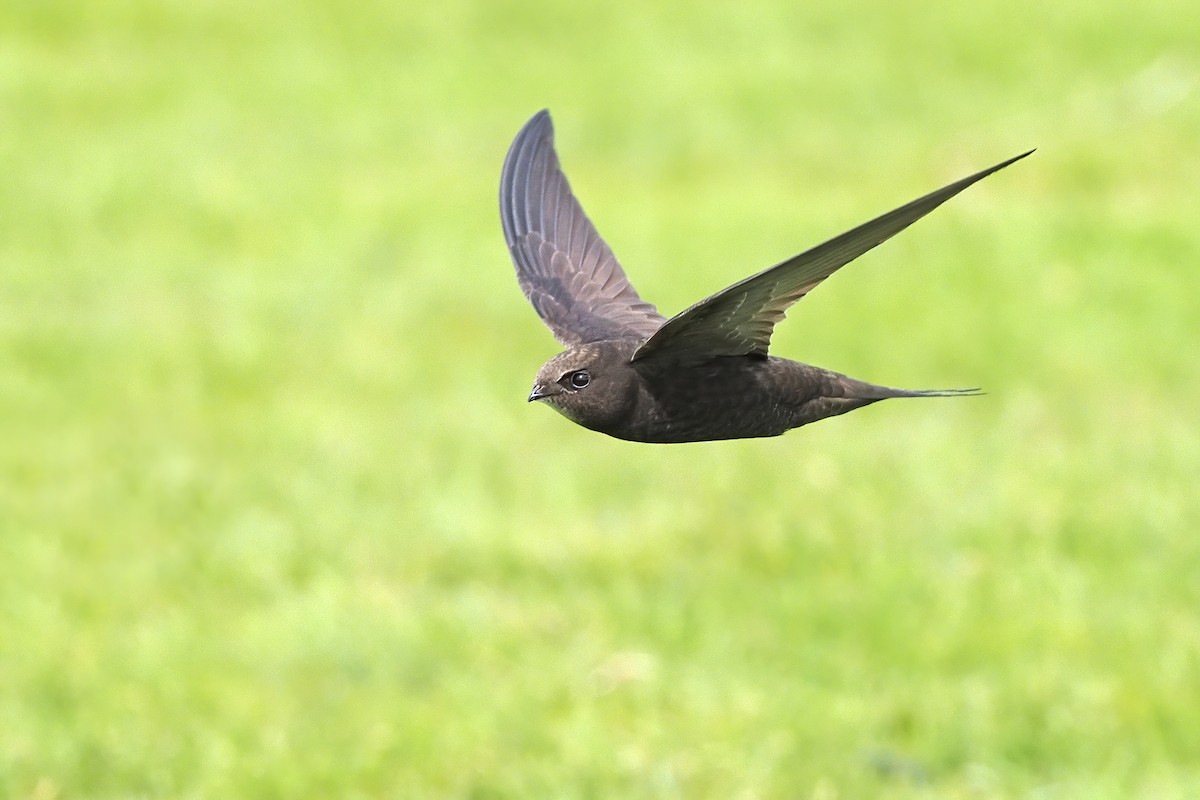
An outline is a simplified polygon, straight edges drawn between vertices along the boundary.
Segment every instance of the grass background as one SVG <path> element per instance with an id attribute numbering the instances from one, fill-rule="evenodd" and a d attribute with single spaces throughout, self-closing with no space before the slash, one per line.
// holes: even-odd
<path id="1" fill-rule="evenodd" d="M 752 0 L 732 6 L 448 0 L 434 3 L 16 0 L 0 10 L 0 796 L 20 798 L 247 797 L 1179 798 L 1200 796 L 1200 389 L 1197 188 L 1200 183 L 1200 14 L 1190 2 L 787 3 Z M 1032 145 L 1041 149 L 841 273 L 800 305 L 775 336 L 775 352 L 895 386 L 985 385 L 982 400 L 886 403 L 771 440 L 665 447 L 611 441 L 523 401 L 535 369 L 557 349 L 517 290 L 496 217 L 498 168 L 516 129 L 541 106 L 554 110 L 562 159 L 579 195 L 643 293 L 668 312 L 871 216 Z"/>

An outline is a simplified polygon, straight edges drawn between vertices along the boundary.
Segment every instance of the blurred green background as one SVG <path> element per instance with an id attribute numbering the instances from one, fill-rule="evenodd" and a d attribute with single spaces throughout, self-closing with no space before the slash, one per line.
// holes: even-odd
<path id="1" fill-rule="evenodd" d="M 571 3 L 450 0 L 443 2 L 14 1 L 0 8 L 0 797 L 21 798 L 859 798 L 1179 798 L 1200 796 L 1200 237 L 1196 205 L 1200 174 L 1200 13 L 1193 2 L 935 3 Z M 563 164 L 584 204 L 644 295 L 667 313 L 923 192 L 1036 145 L 1037 155 L 986 181 L 820 287 L 776 333 L 774 352 L 894 386 L 984 385 L 984 399 L 889 402 L 770 440 L 679 446 L 633 445 L 591 433 L 524 401 L 537 366 L 558 349 L 517 290 L 495 210 L 500 161 L 521 123 L 546 105 L 554 112 Z"/>

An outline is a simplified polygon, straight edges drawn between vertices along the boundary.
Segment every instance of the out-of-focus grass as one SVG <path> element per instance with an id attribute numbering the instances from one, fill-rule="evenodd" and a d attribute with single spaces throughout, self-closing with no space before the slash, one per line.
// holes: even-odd
<path id="1" fill-rule="evenodd" d="M 1200 793 L 1200 390 L 1196 212 L 1200 94 L 1196 11 L 1188 2 L 939 5 L 744 2 L 724 11 L 693 4 L 325 3 L 16 2 L 0 11 L 0 795 L 8 797 L 1193 797 Z M 498 169 L 511 135 L 540 106 L 555 111 L 561 155 L 578 192 L 643 293 L 668 311 L 942 183 L 1036 144 L 1039 154 L 980 186 L 836 277 L 798 307 L 776 336 L 777 352 L 897 386 L 985 385 L 982 400 L 887 403 L 772 440 L 665 448 L 614 442 L 523 402 L 535 368 L 555 347 L 517 291 L 494 211 Z"/>

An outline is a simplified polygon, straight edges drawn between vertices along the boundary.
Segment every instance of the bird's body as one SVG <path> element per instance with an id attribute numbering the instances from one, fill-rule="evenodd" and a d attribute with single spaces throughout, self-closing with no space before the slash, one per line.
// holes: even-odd
<path id="1" fill-rule="evenodd" d="M 773 436 L 826 417 L 838 415 L 887 398 L 973 394 L 976 390 L 899 390 L 864 382 L 821 368 L 768 355 L 769 335 L 787 308 L 841 266 L 884 241 L 976 181 L 1018 159 L 1012 159 L 925 196 L 731 286 L 667 320 L 639 296 L 570 191 L 553 148 L 549 115 L 543 110 L 519 132 L 506 159 L 501 184 L 501 217 L 522 290 L 554 334 L 568 349 L 542 365 L 528 400 L 543 400 L 577 424 L 617 438 L 656 444 Z"/>
<path id="2" fill-rule="evenodd" d="M 589 365 L 590 380 L 607 391 L 594 393 L 594 403 L 560 402 L 568 397 L 565 393 L 546 397 L 547 402 L 581 425 L 623 439 L 660 443 L 773 436 L 797 426 L 806 405 L 819 394 L 820 370 L 799 363 L 778 359 L 716 358 L 666 371 L 641 369 L 629 360 L 639 343 L 619 340 L 588 344 L 586 352 L 570 352 L 572 362 L 582 355 Z"/>
<path id="3" fill-rule="evenodd" d="M 629 360 L 640 344 L 637 340 L 599 341 L 567 351 L 547 364 L 547 375 L 570 374 L 577 365 L 587 364 L 590 385 L 603 390 L 584 395 L 553 391 L 548 380 L 539 380 L 533 393 L 581 426 L 622 439 L 652 443 L 673 443 L 777 436 L 791 429 L 888 398 L 964 393 L 957 390 L 926 392 L 895 389 L 867 383 L 822 368 L 778 357 L 718 357 L 665 370 L 647 369 Z"/>

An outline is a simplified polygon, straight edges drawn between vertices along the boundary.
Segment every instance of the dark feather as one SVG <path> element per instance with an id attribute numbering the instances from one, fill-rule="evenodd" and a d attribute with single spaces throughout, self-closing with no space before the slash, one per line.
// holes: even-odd
<path id="1" fill-rule="evenodd" d="M 787 309 L 842 266 L 895 235 L 977 181 L 1030 154 L 1032 150 L 928 194 L 729 287 L 694 305 L 668 320 L 634 353 L 633 360 L 655 359 L 686 360 L 719 356 L 766 356 L 774 326 L 784 318 Z"/>
<path id="2" fill-rule="evenodd" d="M 611 339 L 646 339 L 666 320 L 653 306 L 640 298 L 606 243 L 600 237 L 571 191 L 553 147 L 553 129 L 549 113 L 543 109 L 524 126 L 512 144 L 502 170 L 500 197 L 502 225 L 522 290 L 557 339 L 566 346 Z"/>

